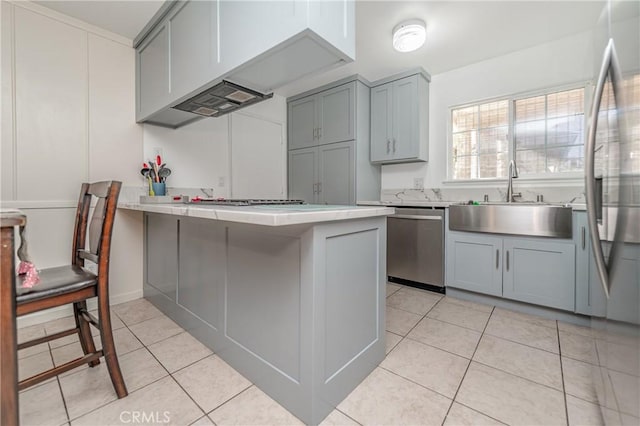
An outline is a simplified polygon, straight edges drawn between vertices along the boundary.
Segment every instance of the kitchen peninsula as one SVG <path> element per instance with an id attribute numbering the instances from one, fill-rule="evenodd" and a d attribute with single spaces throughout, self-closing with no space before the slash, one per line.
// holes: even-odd
<path id="1" fill-rule="evenodd" d="M 307 424 L 318 424 L 382 361 L 384 354 L 386 260 L 386 216 L 393 213 L 394 209 L 380 206 L 366 207 L 311 205 L 281 205 L 240 207 L 121 203 L 119 208 L 145 211 L 144 296 L 228 363 Z"/>

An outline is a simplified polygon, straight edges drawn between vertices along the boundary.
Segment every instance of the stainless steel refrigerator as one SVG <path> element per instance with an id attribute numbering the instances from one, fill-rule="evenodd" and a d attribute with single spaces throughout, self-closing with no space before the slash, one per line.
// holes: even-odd
<path id="1" fill-rule="evenodd" d="M 606 425 L 640 424 L 640 23 L 640 2 L 608 0 L 595 30 L 597 81 L 592 102 L 585 158 L 587 211 L 595 273 L 594 280 L 600 284 L 594 291 L 603 304 L 591 318 L 592 329 L 593 375 L 599 408 Z"/>

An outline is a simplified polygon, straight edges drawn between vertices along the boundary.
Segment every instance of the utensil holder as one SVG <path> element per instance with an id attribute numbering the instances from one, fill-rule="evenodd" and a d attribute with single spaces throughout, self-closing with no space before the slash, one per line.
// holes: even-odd
<path id="1" fill-rule="evenodd" d="M 162 196 L 166 195 L 166 184 L 163 182 L 152 182 L 152 186 L 154 193 L 155 196 Z"/>

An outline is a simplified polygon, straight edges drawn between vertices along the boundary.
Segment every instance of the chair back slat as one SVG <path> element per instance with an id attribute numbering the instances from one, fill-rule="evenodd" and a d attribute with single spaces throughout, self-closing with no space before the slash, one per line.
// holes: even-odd
<path id="1" fill-rule="evenodd" d="M 106 211 L 105 210 L 106 205 L 105 198 L 98 198 L 89 226 L 89 250 L 92 254 L 99 255 L 99 251 L 101 240 L 102 230 L 105 218 Z"/>
<path id="2" fill-rule="evenodd" d="M 98 264 L 102 254 L 109 256 L 110 241 L 118 198 L 122 182 L 114 181 L 102 181 L 90 184 L 85 182 L 82 186 L 76 217 L 73 251 L 73 263 L 83 266 L 86 259 Z M 93 197 L 98 198 L 90 218 L 89 218 Z"/>
<path id="3" fill-rule="evenodd" d="M 109 192 L 112 181 L 103 181 L 90 184 L 87 192 L 92 195 L 101 198 L 106 198 L 109 194 Z"/>
<path id="4" fill-rule="evenodd" d="M 98 263 L 98 257 L 97 255 L 85 250 L 81 250 L 76 254 L 82 259 L 91 261 L 95 263 Z"/>

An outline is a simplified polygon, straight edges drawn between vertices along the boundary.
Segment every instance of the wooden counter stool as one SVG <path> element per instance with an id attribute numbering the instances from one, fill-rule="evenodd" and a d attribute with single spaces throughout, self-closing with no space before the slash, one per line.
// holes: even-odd
<path id="1" fill-rule="evenodd" d="M 86 183 L 82 184 L 76 216 L 71 265 L 43 269 L 39 271 L 40 282 L 31 288 L 16 287 L 16 311 L 19 316 L 67 304 L 73 304 L 73 308 L 76 327 L 20 344 L 18 350 L 77 333 L 85 356 L 23 380 L 18 383 L 18 389 L 22 390 L 67 371 L 85 364 L 92 367 L 100 363 L 99 357 L 104 356 L 110 376 L 118 398 L 126 397 L 127 391 L 118 362 L 112 332 L 109 301 L 109 264 L 112 232 L 121 182 L 115 181 L 105 181 L 90 184 Z M 98 308 L 98 319 L 88 313 L 86 300 L 97 296 Z M 89 325 L 96 327 L 100 332 L 102 350 L 96 350 Z M 84 268 L 85 259 L 97 263 L 97 276 Z M 98 198 L 89 224 L 88 218 L 93 198 Z M 85 248 L 88 230 L 89 244 Z"/>

